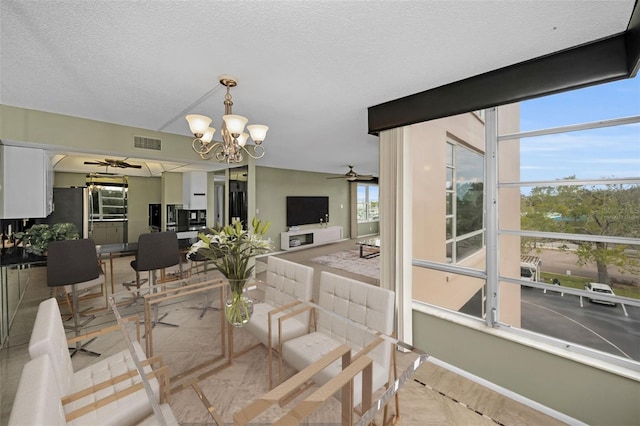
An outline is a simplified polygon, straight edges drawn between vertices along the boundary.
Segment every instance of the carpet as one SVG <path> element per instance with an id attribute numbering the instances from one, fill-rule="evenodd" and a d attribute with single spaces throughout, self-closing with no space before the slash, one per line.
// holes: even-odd
<path id="1" fill-rule="evenodd" d="M 361 258 L 359 256 L 359 250 L 357 249 L 337 252 L 322 256 L 311 258 L 310 261 L 322 264 L 329 267 L 343 270 L 375 279 L 380 279 L 380 257 L 378 256 L 369 259 Z"/>

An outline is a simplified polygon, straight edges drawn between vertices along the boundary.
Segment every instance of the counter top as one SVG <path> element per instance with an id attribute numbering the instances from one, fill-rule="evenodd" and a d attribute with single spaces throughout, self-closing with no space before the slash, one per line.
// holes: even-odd
<path id="1" fill-rule="evenodd" d="M 127 254 L 127 253 L 131 254 L 137 252 L 138 243 L 137 242 L 133 243 L 122 243 L 108 244 L 96 245 L 96 252 L 98 255 L 105 254 L 110 254 L 114 253 Z"/>
<path id="2" fill-rule="evenodd" d="M 2 248 L 0 254 L 0 267 L 19 265 L 36 264 L 46 264 L 47 260 L 47 256 L 39 256 L 25 251 L 23 247 Z M 138 242 L 124 243 L 96 245 L 96 252 L 98 255 L 105 254 L 133 254 L 137 252 Z M 183 249 L 190 247 L 195 237 L 197 237 L 197 232 L 193 235 L 180 235 L 189 233 L 178 233 L 179 247 Z"/>
<path id="3" fill-rule="evenodd" d="M 22 247 L 13 247 L 1 249 L 0 260 L 0 267 L 3 267 L 17 265 L 24 265 L 29 264 L 46 263 L 47 258 L 44 256 L 36 255 L 28 252 Z"/>

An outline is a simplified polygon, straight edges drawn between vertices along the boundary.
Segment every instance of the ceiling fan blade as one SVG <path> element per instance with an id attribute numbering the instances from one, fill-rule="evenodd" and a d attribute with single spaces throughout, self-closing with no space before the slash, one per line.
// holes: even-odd
<path id="1" fill-rule="evenodd" d="M 98 161 L 84 161 L 84 164 L 87 165 L 107 165 L 106 163 Z"/>
<path id="2" fill-rule="evenodd" d="M 132 164 L 134 165 L 130 164 L 127 163 L 126 167 L 137 169 L 141 169 L 142 167 L 142 165 Z"/>
<path id="3" fill-rule="evenodd" d="M 348 179 L 348 177 L 343 175 L 341 176 L 334 176 L 328 177 L 325 179 Z"/>
<path id="4" fill-rule="evenodd" d="M 104 176 L 121 176 L 121 174 L 108 172 L 92 172 L 86 175 L 87 179 L 88 178 Z"/>

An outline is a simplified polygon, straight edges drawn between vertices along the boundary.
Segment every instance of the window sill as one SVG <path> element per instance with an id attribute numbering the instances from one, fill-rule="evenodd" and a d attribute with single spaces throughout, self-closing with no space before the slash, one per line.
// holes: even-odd
<path id="1" fill-rule="evenodd" d="M 544 352 L 614 374 L 636 381 L 640 382 L 640 363 L 615 357 L 592 349 L 565 341 L 548 337 L 522 329 L 515 328 L 505 325 L 495 328 L 490 327 L 482 320 L 422 302 L 414 300 L 411 305 L 413 310 L 463 326 L 471 329 L 507 340 Z"/>

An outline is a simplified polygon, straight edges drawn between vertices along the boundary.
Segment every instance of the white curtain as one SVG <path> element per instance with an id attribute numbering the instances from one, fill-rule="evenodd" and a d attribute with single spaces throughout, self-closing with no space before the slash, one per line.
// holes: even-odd
<path id="1" fill-rule="evenodd" d="M 411 151 L 408 139 L 409 133 L 409 128 L 399 128 L 380 132 L 380 175 L 379 179 L 380 197 L 381 274 L 379 286 L 396 291 L 396 322 L 397 338 L 407 344 L 412 344 L 412 316 L 411 303 L 412 281 L 411 277 L 412 239 L 412 208 Z"/>

